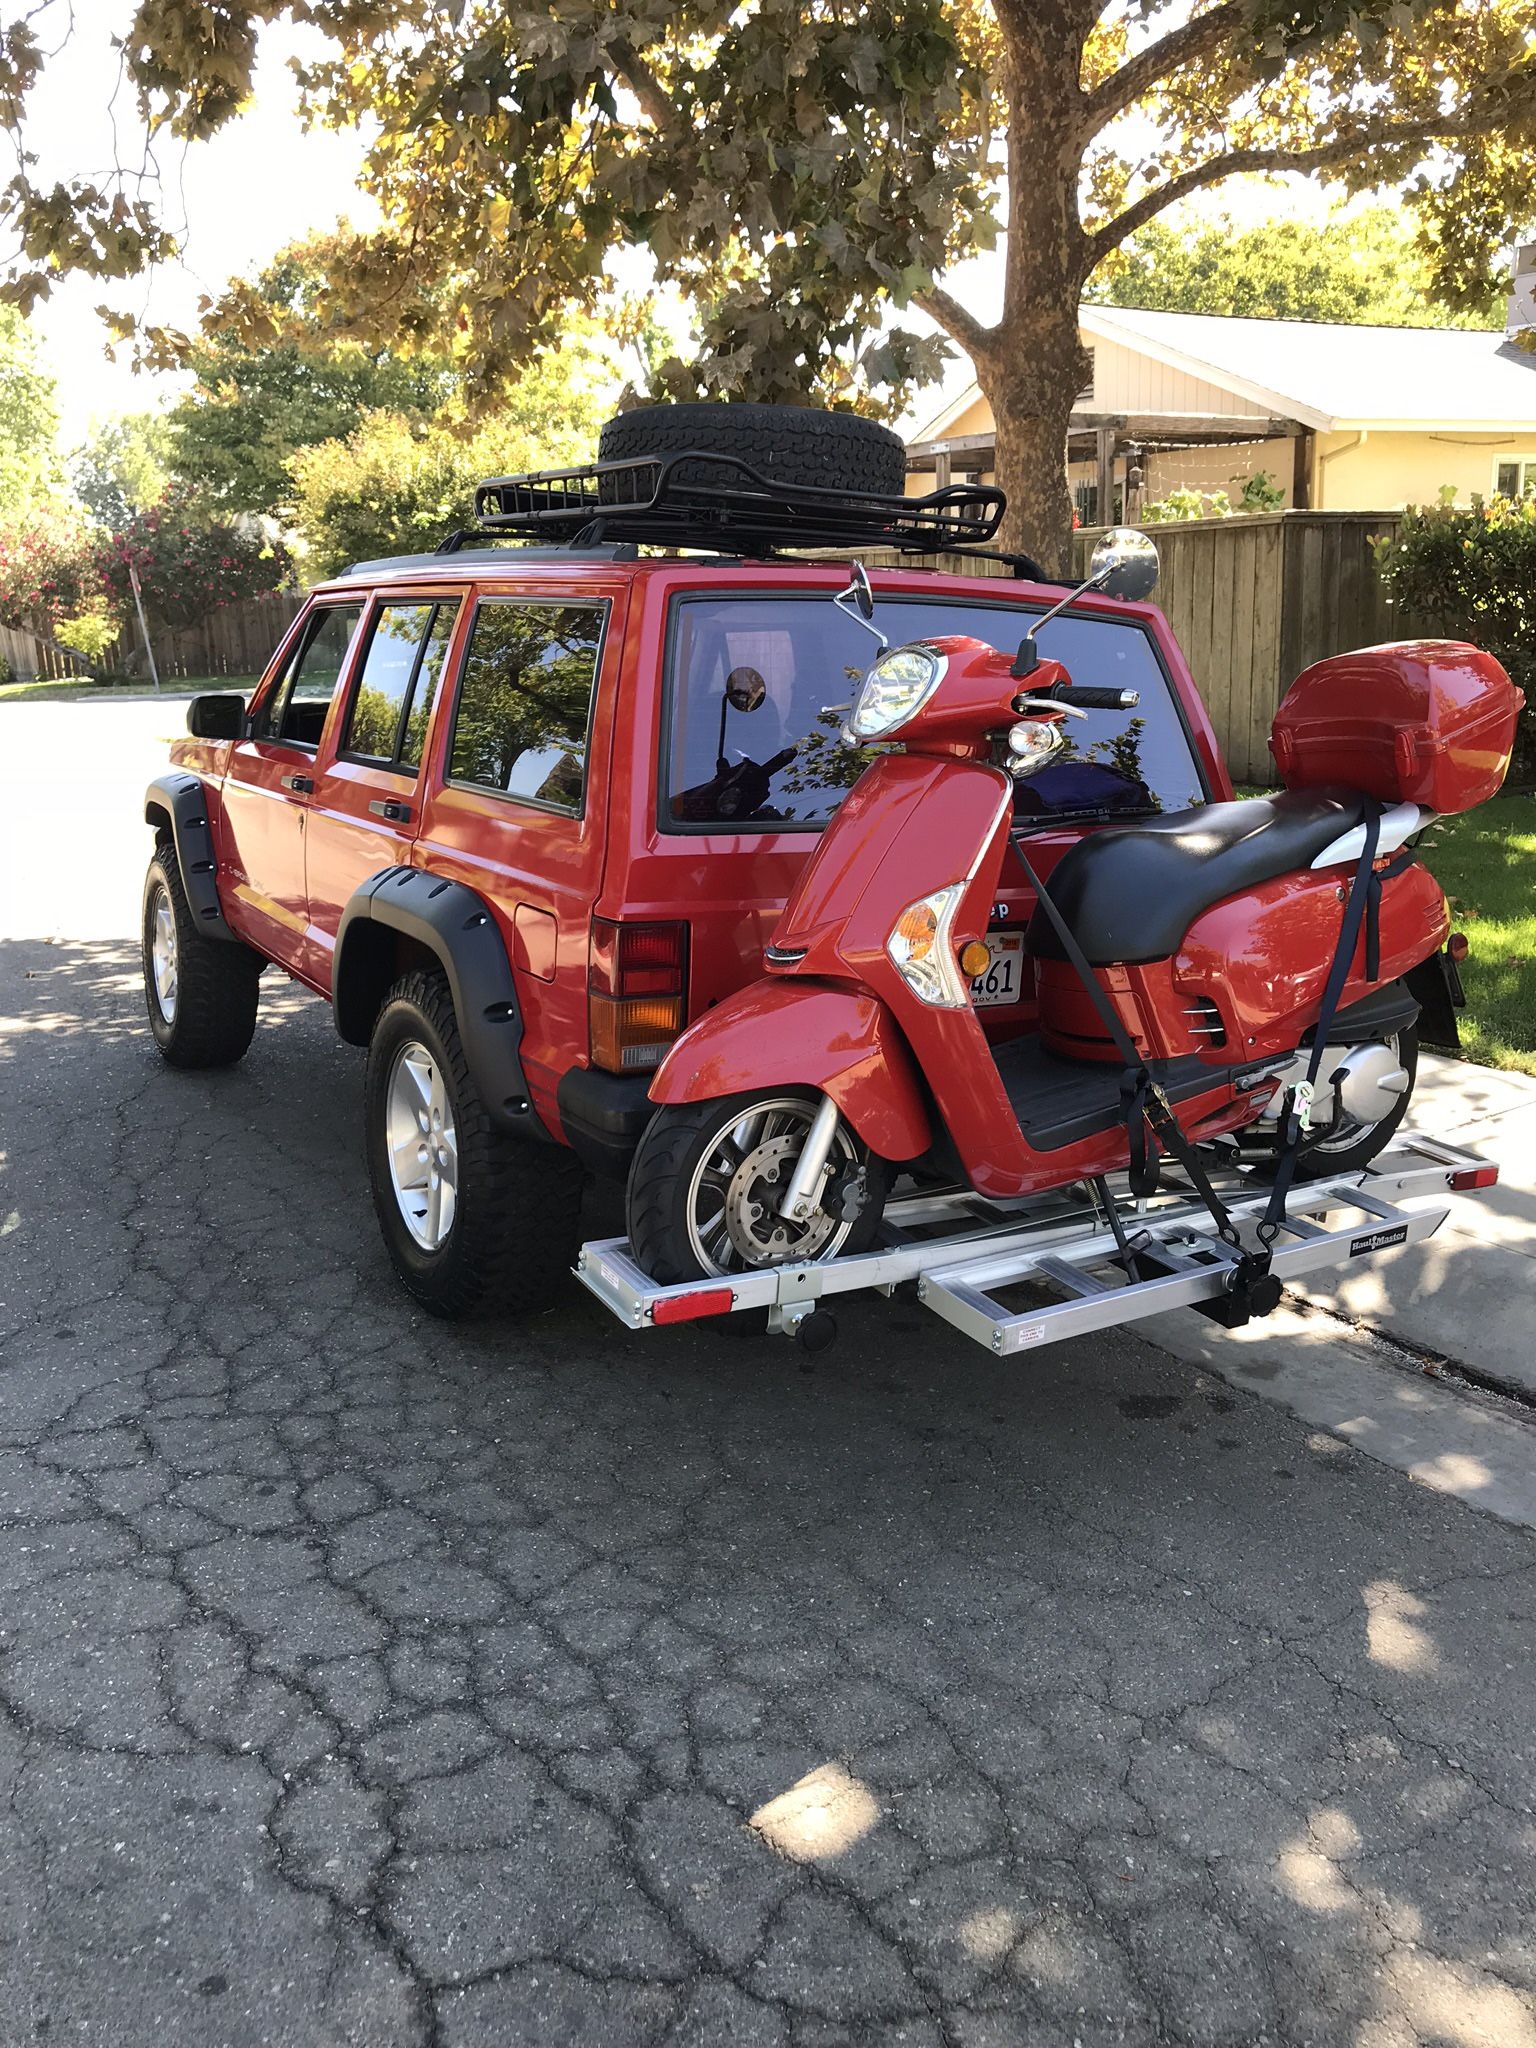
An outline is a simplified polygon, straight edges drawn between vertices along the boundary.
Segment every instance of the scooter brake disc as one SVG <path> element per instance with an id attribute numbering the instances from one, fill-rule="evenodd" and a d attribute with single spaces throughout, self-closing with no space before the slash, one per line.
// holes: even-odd
<path id="1" fill-rule="evenodd" d="M 805 1142 L 805 1133 L 799 1132 L 766 1140 L 747 1153 L 731 1179 L 725 1195 L 724 1211 L 728 1235 L 738 1254 L 752 1265 L 761 1266 L 814 1257 L 839 1226 L 838 1219 L 819 1207 L 803 1224 L 778 1215 L 778 1207 Z"/>

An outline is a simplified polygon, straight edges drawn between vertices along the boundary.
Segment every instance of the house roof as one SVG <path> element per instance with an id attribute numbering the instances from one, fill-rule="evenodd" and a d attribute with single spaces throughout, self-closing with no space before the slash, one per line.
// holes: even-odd
<path id="1" fill-rule="evenodd" d="M 1536 423 L 1536 357 L 1510 346 L 1498 332 L 1459 329 L 1379 327 L 1083 306 L 1083 328 L 1188 368 L 1318 429 L 1484 427 Z"/>
<path id="2" fill-rule="evenodd" d="M 1179 313 L 1084 304 L 1080 317 L 1084 335 L 1124 345 L 1318 431 L 1385 429 L 1501 431 L 1513 426 L 1536 428 L 1536 356 L 1515 348 L 1497 332 L 1435 328 L 1397 328 Z M 945 394 L 913 440 L 938 438 L 980 393 L 972 378 L 963 391 Z"/>

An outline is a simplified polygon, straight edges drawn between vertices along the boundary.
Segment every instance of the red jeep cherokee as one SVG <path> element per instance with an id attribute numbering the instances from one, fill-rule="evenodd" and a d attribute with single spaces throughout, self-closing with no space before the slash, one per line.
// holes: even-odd
<path id="1" fill-rule="evenodd" d="M 435 1313 L 529 1309 L 546 1301 L 575 1262 L 585 1173 L 622 1177 L 650 1116 L 649 1076 L 689 1020 L 761 971 L 761 954 L 801 863 L 861 764 L 835 738 L 870 651 L 866 635 L 830 601 L 847 581 L 847 562 L 783 556 L 782 547 L 965 548 L 996 529 L 1000 495 L 969 485 L 903 500 L 904 453 L 894 435 L 850 417 L 737 406 L 655 408 L 611 423 L 596 466 L 481 487 L 479 531 L 536 543 L 465 547 L 457 534 L 436 554 L 365 563 L 314 590 L 251 697 L 200 697 L 144 812 L 157 835 L 143 899 L 146 1000 L 156 1042 L 172 1065 L 219 1066 L 241 1058 L 254 1036 L 260 974 L 270 962 L 330 1001 L 341 1038 L 367 1050 L 364 1136 L 375 1207 L 394 1264 L 409 1290 Z M 1075 777 L 1021 783 L 1019 798 L 1061 850 L 1087 825 L 1153 799 L 1169 810 L 1232 792 L 1204 710 L 1169 628 L 1153 607 L 1113 604 L 1060 619 L 1053 648 L 1082 678 L 1136 687 L 1142 721 L 1127 765 L 1123 718 L 1084 727 Z M 901 614 L 900 639 L 969 632 L 1009 650 L 1057 592 L 1004 556 L 1016 580 L 877 569 L 878 599 Z M 976 1000 L 999 1038 L 1031 1028 L 1034 991 L 1023 982 L 1022 934 L 1032 904 L 1021 873 L 1006 879 Z"/>

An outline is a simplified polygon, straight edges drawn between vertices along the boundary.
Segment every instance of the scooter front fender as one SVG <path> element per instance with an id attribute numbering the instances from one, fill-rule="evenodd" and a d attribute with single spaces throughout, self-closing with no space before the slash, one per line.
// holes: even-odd
<path id="1" fill-rule="evenodd" d="M 832 1098 L 842 1116 L 874 1153 L 893 1161 L 910 1159 L 927 1150 L 931 1141 L 929 1114 L 913 1057 L 892 1012 L 876 997 L 809 982 L 765 978 L 740 990 L 710 1010 L 684 1033 L 662 1064 L 649 1092 L 656 1104 L 713 1100 L 746 1091 L 793 1085 L 820 1089 Z"/>

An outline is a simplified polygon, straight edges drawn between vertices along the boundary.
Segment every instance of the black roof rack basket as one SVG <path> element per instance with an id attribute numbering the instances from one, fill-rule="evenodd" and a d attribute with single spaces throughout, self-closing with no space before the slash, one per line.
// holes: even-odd
<path id="1" fill-rule="evenodd" d="M 1006 504 L 1000 488 L 958 483 L 916 498 L 897 498 L 780 482 L 732 456 L 700 450 L 584 465 L 485 481 L 475 492 L 477 530 L 490 534 L 583 546 L 615 541 L 753 555 L 796 549 L 886 547 L 909 553 L 936 553 L 972 547 L 993 538 Z"/>

